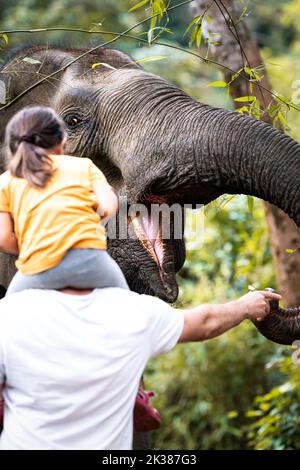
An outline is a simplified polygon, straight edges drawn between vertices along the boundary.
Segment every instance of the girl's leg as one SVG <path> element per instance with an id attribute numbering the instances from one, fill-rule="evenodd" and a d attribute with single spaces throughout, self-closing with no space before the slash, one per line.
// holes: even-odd
<path id="1" fill-rule="evenodd" d="M 90 249 L 72 249 L 66 254 L 61 267 L 65 273 L 64 277 L 68 273 L 69 284 L 66 286 L 80 289 L 116 287 L 127 289 L 129 288 L 124 276 L 119 266 L 111 257 L 106 250 Z"/>
<path id="2" fill-rule="evenodd" d="M 33 275 L 24 275 L 19 272 L 15 275 L 7 291 L 7 295 L 27 289 L 62 289 L 68 287 L 80 289 L 114 287 L 129 289 L 128 285 L 122 272 L 118 265 L 105 250 L 91 249 L 71 249 L 66 254 L 58 265 L 46 271 Z"/>
<path id="3" fill-rule="evenodd" d="M 6 295 L 6 296 L 23 290 L 32 289 L 37 289 L 50 288 L 45 286 L 42 279 L 41 280 L 40 274 L 34 275 L 24 275 L 18 271 L 13 278 L 7 290 Z"/>

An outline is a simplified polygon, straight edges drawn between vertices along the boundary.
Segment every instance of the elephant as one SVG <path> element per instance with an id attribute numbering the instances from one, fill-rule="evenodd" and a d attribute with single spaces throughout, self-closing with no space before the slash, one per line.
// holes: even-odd
<path id="1" fill-rule="evenodd" d="M 162 78 L 146 71 L 138 65 L 126 54 L 118 50 L 100 47 L 95 50 L 39 45 L 31 45 L 12 53 L 1 67 L 0 78 L 6 88 L 6 104 L 0 110 L 0 172 L 5 169 L 4 135 L 5 125 L 14 113 L 24 107 L 39 104 L 53 107 L 66 124 L 68 136 L 66 153 L 80 157 L 89 157 L 104 173 L 111 185 L 127 200 L 127 204 L 141 203 L 148 207 L 154 204 L 193 204 L 207 204 L 223 194 L 245 194 L 258 197 L 282 209 L 300 226 L 300 144 L 264 122 L 225 109 L 213 107 L 196 101 L 180 89 Z M 155 240 L 151 239 L 151 219 L 143 221 L 140 228 L 145 237 L 121 239 L 117 236 L 109 239 L 109 251 L 119 264 L 131 289 L 141 293 L 155 295 L 168 302 L 174 302 L 178 295 L 176 275 L 185 262 L 184 238 L 163 238 L 158 230 Z M 300 308 L 282 309 L 274 303 L 266 320 L 255 324 L 267 338 L 282 344 L 290 344 L 300 337 Z M 4 292 L 14 271 L 13 259 L 6 255 L 1 255 L 0 284 Z"/>

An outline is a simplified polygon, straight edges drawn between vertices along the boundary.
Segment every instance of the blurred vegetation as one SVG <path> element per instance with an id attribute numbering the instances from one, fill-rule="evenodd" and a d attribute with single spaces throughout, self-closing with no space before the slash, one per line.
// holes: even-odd
<path id="1" fill-rule="evenodd" d="M 165 356 L 151 359 L 145 375 L 146 385 L 157 393 L 154 403 L 160 409 L 163 419 L 162 428 L 154 434 L 154 447 L 162 449 L 300 449 L 299 415 L 300 383 L 300 367 L 291 362 L 292 349 L 273 344 L 261 336 L 250 322 L 245 322 L 237 328 L 214 340 L 199 344 L 181 345 Z M 258 288 L 277 287 L 261 202 L 255 200 L 253 210 L 249 208 L 247 198 L 241 195 L 231 200 L 223 198 L 206 209 L 204 246 L 198 251 L 188 251 L 186 264 L 178 276 L 180 291 L 178 306 L 186 307 L 204 302 L 222 302 L 244 294 L 250 284 Z M 127 12 L 138 0 L 84 0 L 80 3 L 72 0 L 40 0 L 0 1 L 0 22 L 2 30 L 50 27 L 92 28 L 119 32 L 134 25 L 151 12 L 143 8 Z M 300 0 L 265 0 L 249 2 L 248 21 L 261 49 L 274 90 L 290 99 L 293 93 L 292 85 L 295 80 L 300 80 Z M 222 78 L 215 68 L 184 52 L 161 45 L 147 45 L 124 38 L 114 45 L 138 59 L 162 55 L 166 59 L 143 64 L 147 70 L 161 75 L 179 86 L 196 99 L 218 106 L 231 107 L 231 103 L 224 90 L 207 87 L 208 83 Z M 187 40 L 182 36 L 191 19 L 187 5 L 171 13 L 168 26 L 172 33 L 164 33 L 159 40 L 172 46 L 187 47 Z M 43 41 L 66 41 L 75 45 L 104 41 L 114 36 L 93 36 L 78 34 L 47 33 L 40 36 Z M 300 113 L 291 110 L 287 116 L 290 134 L 300 141 Z M 8 36 L 8 47 L 2 37 L 1 46 L 3 50 L 12 45 L 25 44 L 32 36 L 24 34 Z M 147 39 L 148 24 L 135 29 L 133 33 Z"/>

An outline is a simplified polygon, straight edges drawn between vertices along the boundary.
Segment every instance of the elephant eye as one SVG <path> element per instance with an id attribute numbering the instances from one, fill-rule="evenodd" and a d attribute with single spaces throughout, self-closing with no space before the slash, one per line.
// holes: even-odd
<path id="1" fill-rule="evenodd" d="M 64 117 L 64 121 L 68 128 L 73 129 L 80 125 L 83 121 L 83 118 L 75 114 L 70 114 Z"/>

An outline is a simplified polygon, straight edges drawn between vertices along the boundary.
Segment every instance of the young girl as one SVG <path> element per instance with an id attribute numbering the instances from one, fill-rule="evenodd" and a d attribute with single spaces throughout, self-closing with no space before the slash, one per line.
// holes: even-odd
<path id="1" fill-rule="evenodd" d="M 68 287 L 79 289 L 118 287 L 128 289 L 128 285 L 119 267 L 106 251 L 106 236 L 104 227 L 100 223 L 102 219 L 113 215 L 118 210 L 118 199 L 102 172 L 87 158 L 81 158 L 63 155 L 66 141 L 66 133 L 63 123 L 50 107 L 30 107 L 18 112 L 7 125 L 5 140 L 7 155 L 7 171 L 0 176 L 0 250 L 18 256 L 16 264 L 18 271 L 8 288 L 7 295 L 26 289 L 62 289 Z M 141 385 L 137 399 L 135 409 L 135 429 L 145 431 L 157 428 L 160 422 L 159 413 L 148 403 L 152 393 L 147 393 Z M 0 433 L 1 429 L 1 389 L 0 391 Z"/>
<path id="2" fill-rule="evenodd" d="M 63 155 L 66 139 L 66 135 L 63 123 L 51 108 L 41 107 L 26 108 L 15 115 L 7 125 L 5 141 L 7 150 L 7 165 L 8 171 L 0 176 L 0 250 L 19 256 L 16 265 L 18 270 L 9 287 L 7 294 L 31 288 L 61 289 L 69 286 L 78 289 L 112 287 L 129 288 L 119 267 L 106 251 L 106 242 L 105 229 L 100 223 L 102 218 L 113 215 L 119 206 L 117 196 L 100 170 L 88 159 Z"/>

